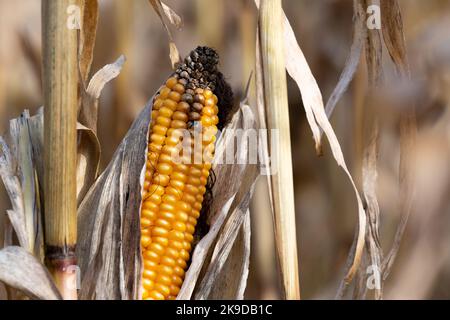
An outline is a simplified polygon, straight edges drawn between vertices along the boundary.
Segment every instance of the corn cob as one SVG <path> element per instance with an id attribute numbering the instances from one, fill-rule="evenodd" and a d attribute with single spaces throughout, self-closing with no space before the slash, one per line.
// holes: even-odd
<path id="1" fill-rule="evenodd" d="M 154 101 L 149 134 L 149 141 L 141 213 L 141 248 L 143 260 L 142 299 L 156 300 L 175 299 L 180 290 L 189 259 L 196 225 L 200 214 L 210 172 L 219 118 L 218 97 L 212 92 L 217 88 L 229 88 L 224 81 L 221 73 L 217 71 L 218 55 L 214 50 L 206 47 L 197 47 L 184 61 L 160 89 Z M 201 122 L 202 148 L 194 147 L 194 125 Z M 182 162 L 175 161 L 172 157 L 180 143 L 189 147 L 188 152 L 181 154 Z M 182 134 L 184 130 L 188 130 L 188 135 Z"/>

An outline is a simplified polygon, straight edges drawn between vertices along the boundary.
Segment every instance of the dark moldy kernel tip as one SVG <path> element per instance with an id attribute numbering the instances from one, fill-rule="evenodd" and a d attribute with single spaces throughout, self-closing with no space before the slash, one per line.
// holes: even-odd
<path id="1" fill-rule="evenodd" d="M 204 46 L 199 46 L 186 57 L 183 62 L 179 63 L 174 74 L 185 87 L 186 91 L 182 98 L 182 100 L 192 105 L 194 101 L 203 104 L 204 102 L 197 95 L 201 89 L 210 89 L 218 97 L 219 115 L 219 122 L 217 126 L 220 131 L 231 118 L 233 107 L 233 94 L 231 88 L 226 81 L 222 73 L 218 70 L 219 56 L 214 49 Z M 196 119 L 189 119 L 195 121 Z"/>

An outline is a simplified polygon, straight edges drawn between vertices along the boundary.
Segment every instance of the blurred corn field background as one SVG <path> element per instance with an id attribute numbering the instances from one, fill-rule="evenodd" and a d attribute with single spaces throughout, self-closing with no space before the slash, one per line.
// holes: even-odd
<path id="1" fill-rule="evenodd" d="M 405 36 L 413 82 L 405 87 L 388 82 L 395 69 L 385 50 L 381 63 L 385 69 L 386 87 L 366 99 L 368 73 L 365 64 L 361 63 L 349 88 L 336 107 L 331 120 L 351 172 L 358 186 L 362 185 L 362 165 L 368 124 L 372 118 L 378 118 L 379 146 L 377 196 L 381 214 L 379 239 L 384 252 L 389 252 L 400 218 L 399 199 L 404 191 L 398 188 L 400 117 L 414 100 L 416 105 L 418 130 L 413 171 L 416 185 L 411 214 L 391 274 L 385 284 L 384 297 L 388 299 L 450 299 L 450 33 L 450 0 L 400 0 Z M 288 77 L 297 233 L 302 297 L 308 299 L 333 298 L 341 280 L 357 222 L 357 208 L 354 193 L 345 175 L 336 165 L 326 142 L 322 158 L 316 156 L 310 130 L 302 107 L 302 99 L 294 81 Z M 100 15 L 92 69 L 94 72 L 123 54 L 127 60 L 119 77 L 107 85 L 101 97 L 98 134 L 102 149 L 101 170 L 109 163 L 115 149 L 142 108 L 171 72 L 166 33 L 157 16 L 150 8 L 147 0 L 100 0 Z M 182 30 L 173 30 L 173 36 L 182 57 L 198 44 L 214 47 L 221 55 L 221 67 L 237 97 L 242 98 L 248 79 L 255 67 L 255 36 L 258 14 L 253 0 L 166 0 L 167 4 L 183 18 Z M 33 115 L 43 103 L 41 84 L 41 25 L 40 0 L 0 0 L 0 133 L 6 132 L 9 119 L 16 118 L 26 107 Z M 330 96 L 344 67 L 352 42 L 353 18 L 353 4 L 351 0 L 283 0 L 283 7 L 326 101 Z M 245 299 L 281 298 L 273 236 L 273 225 L 263 179 L 259 180 L 251 207 L 252 223 L 252 247 L 249 276 Z M 10 203 L 0 183 L 0 219 L 4 219 Z"/>

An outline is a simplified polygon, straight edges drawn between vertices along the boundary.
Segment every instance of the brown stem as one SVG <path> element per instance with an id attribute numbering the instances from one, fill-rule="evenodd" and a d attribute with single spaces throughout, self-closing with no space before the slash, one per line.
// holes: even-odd
<path id="1" fill-rule="evenodd" d="M 42 0 L 42 7 L 43 81 L 44 101 L 45 108 L 44 115 L 44 125 L 45 164 L 44 177 L 46 262 L 64 299 L 77 299 L 76 285 L 73 281 L 72 268 L 67 267 L 75 264 L 75 250 L 77 232 L 76 183 L 76 163 L 77 141 L 76 131 L 78 74 L 77 69 L 77 23 L 79 23 L 80 7 L 77 0 Z"/>

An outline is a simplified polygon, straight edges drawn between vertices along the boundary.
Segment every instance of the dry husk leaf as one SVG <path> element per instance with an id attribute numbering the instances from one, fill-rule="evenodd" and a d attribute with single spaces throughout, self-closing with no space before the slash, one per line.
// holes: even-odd
<path id="1" fill-rule="evenodd" d="M 34 256 L 21 247 L 14 246 L 10 246 L 0 250 L 0 281 L 23 292 L 29 297 L 33 299 L 54 300 L 58 300 L 62 299 L 48 271 Z"/>

